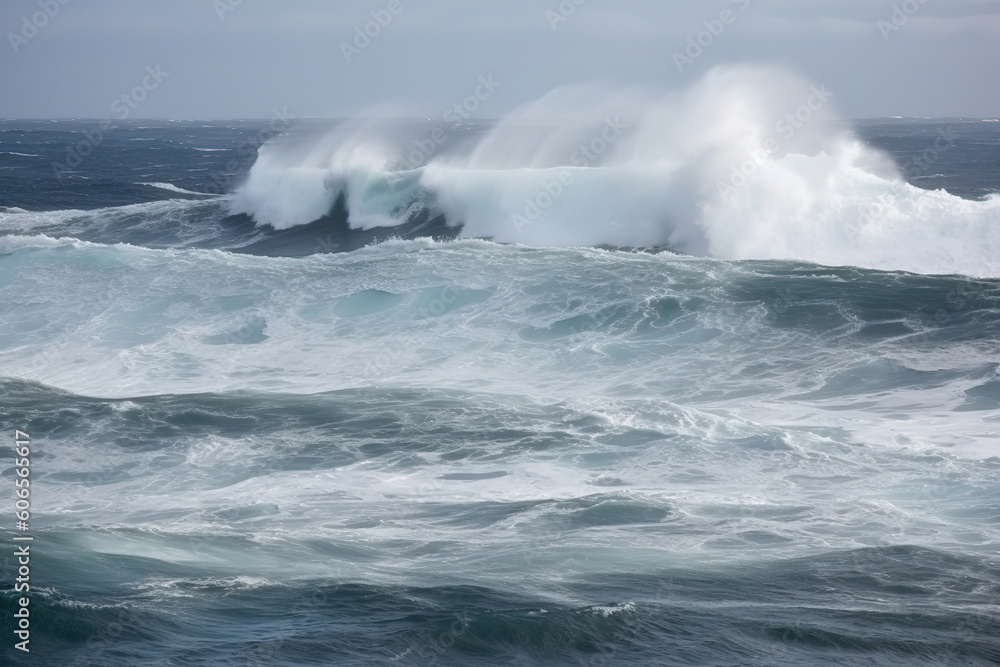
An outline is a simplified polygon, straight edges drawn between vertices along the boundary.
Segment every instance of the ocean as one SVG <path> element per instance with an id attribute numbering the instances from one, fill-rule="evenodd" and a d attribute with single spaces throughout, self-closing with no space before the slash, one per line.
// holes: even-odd
<path id="1" fill-rule="evenodd" d="M 530 122 L 346 121 L 172 121 L 0 120 L 0 355 L 5 493 L 13 505 L 15 428 L 31 440 L 30 654 L 14 650 L 17 560 L 9 536 L 2 560 L 5 665 L 1000 665 L 1000 347 L 1000 122 L 971 119 L 876 119 L 854 122 L 850 140 L 800 132 L 794 139 L 827 142 L 819 153 L 785 146 L 757 155 L 696 123 L 664 133 L 645 120 L 602 115 L 589 141 Z M 372 135 L 394 148 L 395 164 L 373 147 Z"/>

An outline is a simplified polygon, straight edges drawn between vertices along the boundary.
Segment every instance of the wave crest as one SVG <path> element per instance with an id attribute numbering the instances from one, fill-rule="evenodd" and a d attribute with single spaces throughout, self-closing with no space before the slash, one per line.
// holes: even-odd
<path id="1" fill-rule="evenodd" d="M 642 90 L 611 90 L 595 85 L 560 88 L 507 116 L 476 141 L 435 153 L 425 165 L 399 159 L 401 142 L 383 123 L 352 121 L 305 146 L 283 141 L 264 146 L 244 185 L 235 193 L 230 207 L 278 230 L 325 217 L 342 194 L 346 197 L 351 226 L 362 229 L 403 223 L 425 208 L 440 212 L 466 236 L 539 246 L 670 246 L 684 253 L 728 259 L 788 259 L 884 269 L 1000 276 L 1000 195 L 974 202 L 940 191 L 922 190 L 906 183 L 890 158 L 855 139 L 833 109 L 832 92 L 774 68 L 732 67 L 712 70 L 685 93 L 665 94 Z M 928 139 L 934 147 L 948 134 Z"/>

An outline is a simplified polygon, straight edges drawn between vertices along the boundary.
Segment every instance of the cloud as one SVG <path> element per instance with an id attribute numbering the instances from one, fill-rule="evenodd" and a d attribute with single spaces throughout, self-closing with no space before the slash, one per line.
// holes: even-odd
<path id="1" fill-rule="evenodd" d="M 1000 105 L 1000 91 L 989 85 L 1000 66 L 1000 3 L 984 0 L 913 3 L 918 9 L 902 28 L 885 39 L 877 23 L 892 16 L 894 2 L 878 0 L 583 0 L 484 0 L 471 4 L 440 0 L 399 0 L 403 9 L 356 58 L 346 61 L 341 46 L 393 0 L 365 0 L 353 3 L 300 0 L 296 2 L 219 0 L 233 5 L 221 20 L 209 0 L 106 0 L 102 2 L 71 2 L 16 54 L 6 43 L 0 51 L 1 116 L 13 117 L 105 116 L 109 100 L 131 87 L 145 66 L 161 64 L 176 74 L 135 113 L 140 116 L 217 118 L 267 116 L 275 105 L 298 115 L 348 116 L 385 101 L 401 101 L 432 114 L 466 95 L 469 83 L 490 72 L 508 82 L 503 92 L 476 113 L 495 117 L 562 84 L 597 80 L 672 88 L 687 86 L 689 78 L 721 63 L 775 62 L 789 65 L 811 80 L 836 85 L 845 113 L 859 117 L 891 113 L 905 115 L 991 115 Z M 672 56 L 725 11 L 743 5 L 747 8 L 686 72 L 678 72 Z M 0 29 L 16 33 L 25 17 L 39 10 L 35 1 L 11 0 L 0 4 Z M 554 24 L 547 12 L 567 14 Z M 948 96 L 927 94 L 947 87 Z"/>

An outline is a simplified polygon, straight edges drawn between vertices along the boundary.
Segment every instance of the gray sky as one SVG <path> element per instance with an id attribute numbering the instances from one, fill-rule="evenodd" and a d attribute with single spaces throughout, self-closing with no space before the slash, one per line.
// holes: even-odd
<path id="1" fill-rule="evenodd" d="M 276 107 L 296 116 L 345 116 L 370 113 L 381 103 L 403 104 L 410 114 L 439 118 L 445 110 L 476 92 L 481 75 L 502 84 L 475 109 L 474 117 L 497 117 L 561 84 L 595 81 L 683 88 L 715 64 L 746 62 L 779 62 L 832 91 L 841 112 L 851 118 L 896 115 L 996 117 L 1000 112 L 1000 0 L 489 0 L 325 0 L 1 0 L 0 24 L 4 37 L 0 50 L 0 118 L 113 117 L 128 103 L 131 118 L 268 118 Z M 698 55 L 679 68 L 674 53 Z M 355 37 L 369 22 L 370 44 Z M 683 53 L 699 34 L 704 47 Z M 387 25 L 372 23 L 374 11 Z"/>

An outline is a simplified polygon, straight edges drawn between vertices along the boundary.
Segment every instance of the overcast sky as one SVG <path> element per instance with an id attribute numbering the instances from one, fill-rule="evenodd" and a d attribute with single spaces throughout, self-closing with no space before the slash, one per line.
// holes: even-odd
<path id="1" fill-rule="evenodd" d="M 132 100 L 131 118 L 268 118 L 275 107 L 295 116 L 345 116 L 370 113 L 380 103 L 403 104 L 415 114 L 436 117 L 477 91 L 479 77 L 492 77 L 501 86 L 474 111 L 477 117 L 497 117 L 561 84 L 596 81 L 684 88 L 715 64 L 740 62 L 780 62 L 834 93 L 840 111 L 851 118 L 897 115 L 996 117 L 1000 112 L 1000 0 L 735 0 L 192 0 L 0 0 L 0 118 L 114 117 L 113 102 L 147 84 Z M 687 52 L 691 39 L 706 45 Z M 374 38 L 356 36 L 367 28 Z"/>

